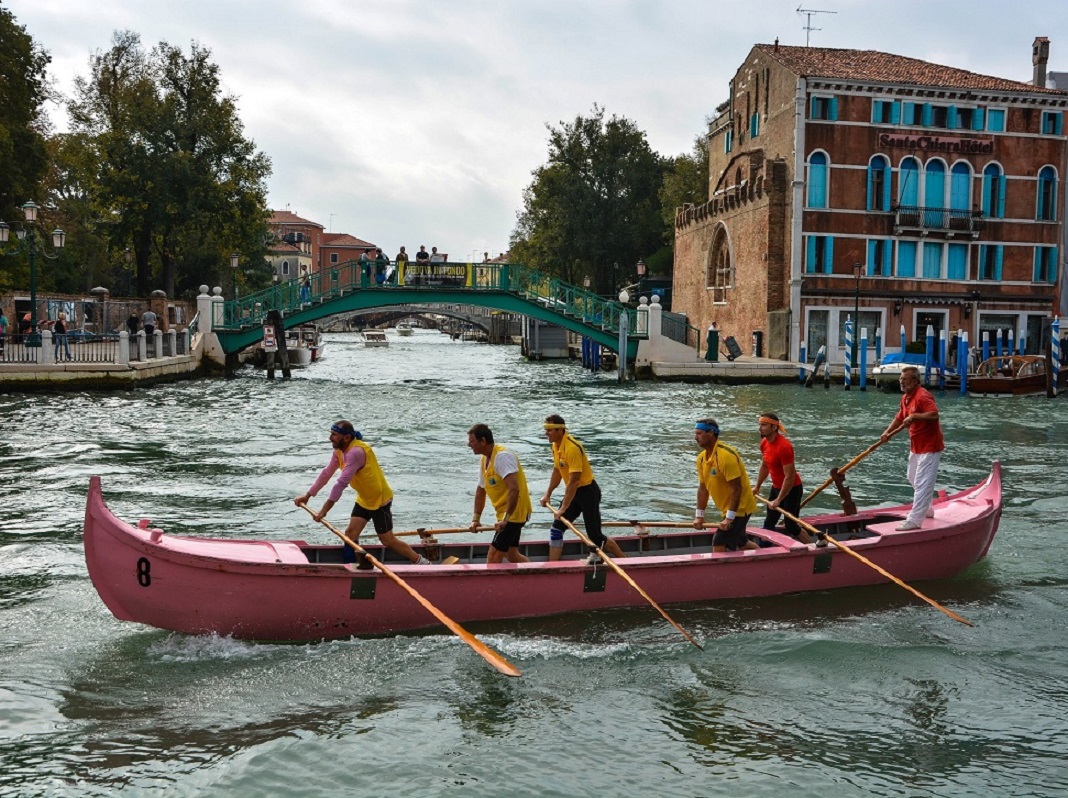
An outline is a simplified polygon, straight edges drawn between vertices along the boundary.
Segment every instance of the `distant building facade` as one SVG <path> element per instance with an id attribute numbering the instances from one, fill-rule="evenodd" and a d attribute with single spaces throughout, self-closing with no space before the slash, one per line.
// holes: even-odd
<path id="1" fill-rule="evenodd" d="M 1068 163 L 1064 123 L 1068 91 L 1046 88 L 1047 39 L 1035 39 L 1034 85 L 991 77 L 890 54 L 870 51 L 756 45 L 737 71 L 710 127 L 709 202 L 677 210 L 673 307 L 703 329 L 713 322 L 747 348 L 750 332 L 761 332 L 766 356 L 796 360 L 803 340 L 810 354 L 825 343 L 831 363 L 844 361 L 845 323 L 859 305 L 859 327 L 868 329 L 870 347 L 878 329 L 888 345 L 897 347 L 902 324 L 909 342 L 923 339 L 928 325 L 950 336 L 965 329 L 974 345 L 983 331 L 1008 330 L 1032 352 L 1040 348 L 1044 321 L 1065 304 L 1064 178 Z"/>

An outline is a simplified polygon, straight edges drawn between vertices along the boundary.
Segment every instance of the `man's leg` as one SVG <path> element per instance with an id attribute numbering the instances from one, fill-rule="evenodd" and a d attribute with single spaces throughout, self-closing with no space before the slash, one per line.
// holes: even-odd
<path id="1" fill-rule="evenodd" d="M 908 475 L 914 488 L 913 505 L 908 515 L 907 520 L 918 525 L 922 524 L 932 503 L 939 465 L 942 452 L 918 454 L 910 453 Z"/>

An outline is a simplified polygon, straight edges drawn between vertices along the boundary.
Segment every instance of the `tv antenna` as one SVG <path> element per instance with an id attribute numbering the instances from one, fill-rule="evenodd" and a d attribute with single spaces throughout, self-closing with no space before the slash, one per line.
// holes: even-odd
<path id="1" fill-rule="evenodd" d="M 836 14 L 836 11 L 813 9 L 805 9 L 800 6 L 796 10 L 798 14 L 806 14 L 806 22 L 804 29 L 806 32 L 806 47 L 809 46 L 810 35 L 813 30 L 818 31 L 823 28 L 816 28 L 811 25 L 813 15 L 821 13 L 830 14 Z"/>

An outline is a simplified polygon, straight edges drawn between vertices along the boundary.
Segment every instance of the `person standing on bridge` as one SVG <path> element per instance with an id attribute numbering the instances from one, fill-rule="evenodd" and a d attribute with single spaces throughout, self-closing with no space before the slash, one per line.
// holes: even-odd
<path id="1" fill-rule="evenodd" d="M 541 505 L 552 509 L 556 518 L 550 529 L 549 561 L 560 560 L 563 553 L 563 537 L 566 526 L 562 519 L 573 521 L 581 514 L 587 535 L 594 544 L 616 558 L 626 557 L 617 543 L 602 533 L 600 511 L 601 491 L 596 481 L 582 443 L 567 431 L 565 421 L 560 415 L 552 414 L 545 419 L 544 427 L 546 438 L 551 442 L 554 465 L 547 490 L 541 501 Z M 552 508 L 551 499 L 552 493 L 561 482 L 565 482 L 565 492 L 558 508 Z M 597 559 L 596 553 L 591 552 L 591 558 Z"/>
<path id="2" fill-rule="evenodd" d="M 418 554 L 405 542 L 394 535 L 391 509 L 393 494 L 370 446 L 363 442 L 361 433 L 348 420 L 339 420 L 331 426 L 329 438 L 333 449 L 330 460 L 306 493 L 296 498 L 293 502 L 298 506 L 305 505 L 328 481 L 335 472 L 341 472 L 322 507 L 313 517 L 319 523 L 341 497 L 347 484 L 356 489 L 357 496 L 345 534 L 356 543 L 368 521 L 372 521 L 380 542 L 387 548 L 417 565 L 429 565 L 429 560 Z M 347 544 L 344 549 L 346 561 L 351 562 L 356 559 L 356 554 Z"/>

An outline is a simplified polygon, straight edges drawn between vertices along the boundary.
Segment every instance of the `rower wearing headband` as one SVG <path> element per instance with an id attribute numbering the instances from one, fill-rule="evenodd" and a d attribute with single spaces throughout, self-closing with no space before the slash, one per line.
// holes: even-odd
<path id="1" fill-rule="evenodd" d="M 720 427 L 714 419 L 708 418 L 696 421 L 694 438 L 702 450 L 697 459 L 698 486 L 694 528 L 703 529 L 705 513 L 710 498 L 724 515 L 723 520 L 714 526 L 713 552 L 757 548 L 757 544 L 747 540 L 746 529 L 749 518 L 756 509 L 756 503 L 744 465 L 735 449 L 719 441 Z"/>
<path id="2" fill-rule="evenodd" d="M 565 482 L 565 492 L 558 509 L 553 510 L 557 517 L 550 530 L 549 561 L 560 560 L 563 552 L 563 537 L 565 526 L 561 517 L 573 522 L 581 513 L 587 535 L 594 544 L 616 558 L 625 556 L 617 544 L 602 533 L 600 507 L 601 494 L 582 443 L 568 432 L 563 417 L 554 414 L 547 417 L 544 424 L 545 435 L 551 443 L 554 466 L 547 491 L 541 501 L 541 505 L 552 508 L 551 501 L 552 493 L 561 482 Z M 591 553 L 591 557 L 596 558 L 596 553 Z"/>
<path id="3" fill-rule="evenodd" d="M 393 494 L 370 446 L 363 442 L 361 433 L 348 420 L 339 420 L 330 427 L 330 440 L 333 450 L 330 460 L 306 493 L 293 500 L 298 506 L 306 504 L 328 481 L 335 472 L 341 471 L 321 509 L 313 517 L 320 522 L 341 497 L 345 487 L 349 485 L 356 490 L 357 496 L 345 534 L 354 541 L 358 541 L 359 536 L 369 521 L 373 522 L 374 528 L 382 544 L 413 564 L 429 564 L 425 557 L 417 553 L 405 542 L 394 535 L 391 509 Z M 356 558 L 354 552 L 347 544 L 344 548 L 345 562 L 351 562 Z"/>
<path id="4" fill-rule="evenodd" d="M 803 491 L 802 480 L 795 467 L 793 445 L 786 437 L 786 429 L 776 414 L 768 412 L 758 417 L 758 429 L 761 439 L 762 462 L 752 491 L 757 496 L 765 479 L 770 475 L 772 486 L 767 504 L 767 514 L 763 525 L 763 529 L 774 530 L 782 514 L 779 507 L 796 517 L 800 514 Z M 786 533 L 806 544 L 813 542 L 807 531 L 788 515 L 784 522 Z"/>

